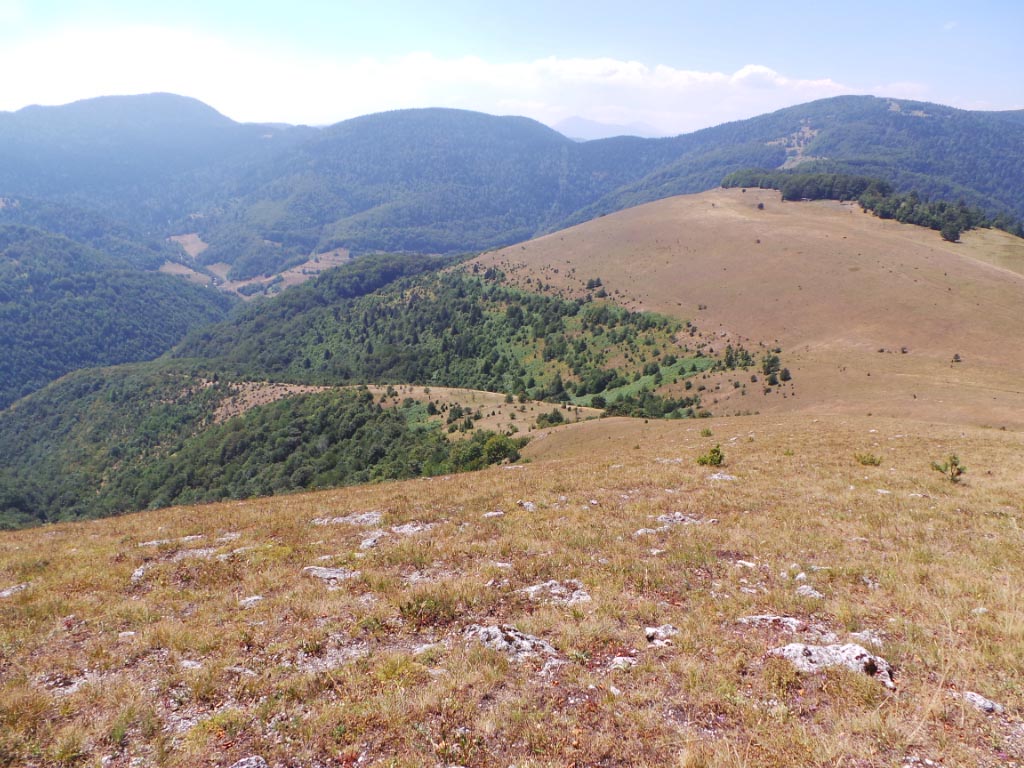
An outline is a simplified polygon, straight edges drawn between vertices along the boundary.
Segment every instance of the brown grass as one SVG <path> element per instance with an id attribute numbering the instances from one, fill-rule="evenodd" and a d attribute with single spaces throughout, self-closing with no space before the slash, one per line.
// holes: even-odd
<path id="1" fill-rule="evenodd" d="M 252 753 L 280 765 L 522 765 L 893 766 L 914 755 L 948 765 L 999 765 L 1024 759 L 1021 725 L 1024 619 L 1021 600 L 1024 453 L 1019 433 L 880 419 L 780 415 L 692 422 L 590 421 L 549 431 L 527 448 L 527 464 L 467 475 L 171 510 L 7 534 L 0 538 L 0 589 L 27 582 L 28 588 L 0 601 L 0 754 L 5 764 L 90 765 L 109 755 L 115 765 L 225 765 Z M 839 634 L 872 629 L 884 637 L 879 653 L 896 667 L 897 692 L 848 671 L 800 675 L 765 651 L 796 639 L 779 631 L 744 627 L 736 619 L 761 612 L 794 616 Z M 510 624 L 553 643 L 565 664 L 541 676 L 543 658 L 517 663 L 462 636 L 470 624 Z M 580 579 L 593 600 L 570 607 L 532 601 L 517 590 L 550 579 Z M 388 536 L 364 550 L 367 527 L 311 524 L 311 520 L 379 510 Z M 360 576 L 331 588 L 300 573 L 311 564 L 359 570 Z M 732 480 L 714 480 L 695 458 L 719 442 Z M 929 467 L 954 451 L 969 469 L 962 484 L 952 485 Z M 983 715 L 954 694 L 975 690 L 1006 705 L 1006 715 Z M 643 627 L 669 623 L 680 629 L 671 647 L 647 647 Z M 635 535 L 676 511 L 704 522 Z M 413 521 L 435 525 L 424 533 L 404 535 L 390 528 Z M 637 658 L 628 672 L 609 669 L 617 655 Z M 855 457 L 867 451 L 883 458 L 881 466 L 862 466 Z M 795 595 L 799 583 L 814 585 L 823 599 Z"/>

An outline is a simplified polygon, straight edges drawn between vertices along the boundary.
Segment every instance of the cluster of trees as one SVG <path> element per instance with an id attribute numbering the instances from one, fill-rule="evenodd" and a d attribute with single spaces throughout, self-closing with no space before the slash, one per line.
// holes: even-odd
<path id="1" fill-rule="evenodd" d="M 725 177 L 722 182 L 723 187 L 745 187 L 781 190 L 783 200 L 814 200 L 818 199 L 855 200 L 865 209 L 884 219 L 893 219 L 937 230 L 946 241 L 957 242 L 962 232 L 979 227 L 995 227 L 1020 237 L 1024 236 L 1024 223 L 1005 212 L 992 216 L 980 208 L 967 205 L 963 200 L 953 203 L 942 200 L 927 201 L 915 190 L 904 193 L 895 193 L 892 184 L 880 179 L 839 173 L 817 173 L 782 170 L 749 169 L 735 172 Z"/>
<path id="2" fill-rule="evenodd" d="M 424 425 L 410 407 L 383 408 L 366 389 L 347 389 L 291 397 L 253 409 L 222 423 L 214 423 L 214 411 L 231 393 L 230 385 L 203 378 L 203 372 L 190 366 L 163 363 L 123 367 L 105 376 L 91 370 L 72 376 L 5 414 L 0 437 L 0 451 L 11 458 L 0 471 L 0 529 L 42 522 L 85 518 L 182 503 L 193 503 L 479 469 L 491 463 L 517 459 L 524 441 L 481 429 L 456 443 L 445 439 L 438 424 Z"/>
<path id="3" fill-rule="evenodd" d="M 423 257 L 363 257 L 270 301 L 248 306 L 229 321 L 195 332 L 173 352 L 176 357 L 204 359 L 229 376 L 330 384 L 387 382 L 475 388 L 561 402 L 614 389 L 632 380 L 659 354 L 676 348 L 672 338 L 680 328 L 674 320 L 647 313 L 636 313 L 605 303 L 566 300 L 527 292 L 505 285 L 498 271 L 475 275 L 465 270 L 427 271 Z M 626 358 L 626 364 L 611 365 L 609 361 Z"/>
<path id="4" fill-rule="evenodd" d="M 190 284 L 173 276 L 141 271 L 125 259 L 109 255 L 61 236 L 22 226 L 0 224 L 0 409 L 70 371 L 92 366 L 151 359 L 167 351 L 189 331 L 225 318 L 232 303 L 228 296 Z"/>

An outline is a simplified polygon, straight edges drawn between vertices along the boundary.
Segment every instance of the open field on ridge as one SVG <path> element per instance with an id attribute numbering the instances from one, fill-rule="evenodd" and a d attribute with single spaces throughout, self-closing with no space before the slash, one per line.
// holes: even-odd
<path id="1" fill-rule="evenodd" d="M 798 393 L 784 398 L 779 390 L 760 398 L 755 390 L 743 397 L 723 386 L 715 414 L 801 410 L 819 413 L 872 414 L 979 425 L 1024 427 L 1024 344 L 1024 240 L 991 229 L 965 233 L 961 244 L 944 243 L 935 231 L 875 218 L 851 204 L 824 201 L 783 204 L 775 191 L 732 189 L 671 198 L 612 214 L 573 228 L 478 257 L 481 266 L 499 266 L 516 283 L 529 288 L 540 281 L 550 290 L 582 296 L 588 281 L 599 278 L 611 299 L 633 309 L 650 310 L 693 321 L 706 338 L 781 346 Z"/>
<path id="2" fill-rule="evenodd" d="M 155 512 L 5 534 L 0 540 L 0 759 L 5 764 L 142 766 L 229 765 L 256 754 L 275 766 L 375 765 L 380 766 L 795 766 L 1011 765 L 1024 763 L 1022 549 L 1024 455 L 1020 433 L 877 418 L 765 414 L 758 417 L 662 422 L 610 418 L 559 427 L 533 440 L 520 464 L 477 473 Z M 804 674 L 768 652 L 791 643 L 823 644 L 830 638 L 860 644 L 892 665 L 895 687 L 846 669 Z M 485 646 L 477 627 L 512 627 L 537 640 L 522 660 Z M 929 467 L 956 452 L 968 470 L 957 485 Z M 698 467 L 695 459 L 717 443 L 726 454 L 723 467 Z M 647 642 L 645 627 L 677 629 L 668 646 Z M 983 713 L 963 697 L 977 692 L 1005 709 Z"/>

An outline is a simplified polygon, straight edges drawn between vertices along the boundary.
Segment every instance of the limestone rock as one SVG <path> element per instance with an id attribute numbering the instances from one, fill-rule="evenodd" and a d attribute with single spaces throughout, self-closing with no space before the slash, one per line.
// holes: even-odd
<path id="1" fill-rule="evenodd" d="M 259 756 L 250 756 L 240 760 L 231 765 L 230 768 L 269 768 L 269 766 L 265 759 Z"/>
<path id="2" fill-rule="evenodd" d="M 518 590 L 518 592 L 526 595 L 532 600 L 542 601 L 569 606 L 591 601 L 591 597 L 586 591 L 582 583 L 574 578 L 563 582 L 552 580 Z"/>
<path id="3" fill-rule="evenodd" d="M 743 617 L 737 620 L 739 624 L 765 629 L 771 629 L 800 635 L 815 642 L 834 643 L 838 642 L 838 636 L 823 626 L 816 624 L 810 624 L 797 618 L 766 614 Z"/>
<path id="4" fill-rule="evenodd" d="M 334 568 L 318 566 L 308 566 L 303 569 L 302 574 L 322 580 L 330 586 L 336 587 L 339 582 L 357 578 L 362 574 L 358 571 L 354 571 L 342 568 Z"/>
<path id="5" fill-rule="evenodd" d="M 800 671 L 811 673 L 821 671 L 826 668 L 840 666 L 869 675 L 889 689 L 895 689 L 895 683 L 890 665 L 882 658 L 874 655 L 860 645 L 850 644 L 818 646 L 799 643 L 793 643 L 770 651 L 769 655 L 787 659 Z"/>
<path id="6" fill-rule="evenodd" d="M 973 691 L 967 691 L 962 694 L 962 698 L 980 711 L 991 714 L 1003 714 L 1005 710 L 1002 705 L 987 698 Z"/>
<path id="7" fill-rule="evenodd" d="M 465 629 L 464 634 L 469 638 L 476 639 L 486 647 L 509 655 L 513 661 L 520 661 L 540 655 L 552 657 L 558 655 L 556 650 L 551 644 L 544 640 L 524 633 L 510 625 L 492 625 L 488 626 L 472 625 Z"/>
<path id="8" fill-rule="evenodd" d="M 20 583 L 7 588 L 0 590 L 0 598 L 8 598 L 18 593 L 27 589 L 29 585 L 28 583 Z"/>
<path id="9" fill-rule="evenodd" d="M 645 636 L 649 644 L 655 647 L 665 647 L 673 644 L 671 638 L 679 634 L 679 630 L 670 624 L 666 624 L 659 627 L 649 627 L 645 628 Z"/>
<path id="10" fill-rule="evenodd" d="M 329 525 L 344 524 L 371 527 L 379 525 L 382 519 L 381 513 L 377 511 L 371 511 L 363 513 L 354 513 L 346 516 L 325 518 L 316 518 L 311 521 L 313 525 L 322 526 Z"/>

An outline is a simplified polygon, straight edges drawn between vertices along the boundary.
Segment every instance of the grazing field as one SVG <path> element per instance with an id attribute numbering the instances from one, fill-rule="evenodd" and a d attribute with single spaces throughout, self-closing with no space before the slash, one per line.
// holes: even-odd
<path id="1" fill-rule="evenodd" d="M 784 204 L 776 191 L 731 189 L 667 199 L 614 214 L 530 242 L 482 255 L 476 263 L 502 268 L 519 285 L 572 295 L 593 293 L 586 285 L 597 278 L 610 298 L 630 308 L 650 310 L 693 321 L 706 338 L 781 346 L 799 392 L 792 396 L 782 389 L 762 397 L 755 389 L 744 395 L 722 386 L 716 413 L 801 410 L 824 414 L 871 414 L 980 425 L 1024 428 L 1024 344 L 1024 312 L 1024 241 L 993 229 L 965 233 L 961 243 L 945 243 L 934 230 L 874 218 L 853 204 L 824 201 Z"/>
<path id="2" fill-rule="evenodd" d="M 474 473 L 245 502 L 161 510 L 114 519 L 4 534 L 0 541 L 0 751 L 4 765 L 225 765 L 255 755 L 274 765 L 658 766 L 1005 765 L 1024 762 L 1022 548 L 1024 453 L 1019 432 L 878 418 L 777 414 L 696 421 L 596 420 L 554 428 L 531 442 L 521 463 Z M 815 646 L 855 644 L 870 664 L 803 672 L 781 655 L 793 643 Z M 930 465 L 947 463 L 953 453 L 967 469 L 956 484 Z M 717 444 L 725 457 L 721 467 L 696 464 Z"/>

